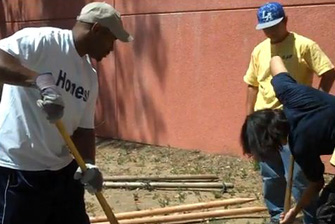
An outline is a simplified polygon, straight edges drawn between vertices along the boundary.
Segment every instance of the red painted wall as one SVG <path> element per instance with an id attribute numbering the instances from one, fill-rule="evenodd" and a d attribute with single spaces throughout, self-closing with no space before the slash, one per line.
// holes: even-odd
<path id="1" fill-rule="evenodd" d="M 255 0 L 132 0 L 111 0 L 107 2 L 115 6 L 122 14 L 125 27 L 134 35 L 135 41 L 129 44 L 117 43 L 114 53 L 97 66 L 101 85 L 96 115 L 97 135 L 102 137 L 117 138 L 166 146 L 204 150 L 210 152 L 240 155 L 239 132 L 245 115 L 246 85 L 241 81 L 248 65 L 251 51 L 255 45 L 264 39 L 263 33 L 254 29 L 256 22 L 256 9 L 267 1 Z M 71 1 L 67 0 L 0 0 L 0 36 L 4 37 L 23 27 L 47 25 L 70 28 L 81 8 L 88 0 Z M 289 29 L 304 35 L 318 42 L 335 64 L 335 1 L 293 0 L 282 0 L 289 19 Z"/>
<path id="2" fill-rule="evenodd" d="M 115 0 L 115 5 L 123 14 L 125 25 L 135 35 L 135 41 L 130 44 L 118 44 L 115 53 L 115 68 L 116 73 L 101 77 L 108 86 L 102 89 L 97 115 L 98 135 L 162 145 L 169 145 L 182 148 L 206 150 L 212 152 L 235 154 L 240 155 L 239 136 L 240 127 L 245 115 L 246 87 L 242 80 L 248 65 L 251 51 L 256 44 L 264 39 L 263 32 L 255 30 L 257 7 L 267 1 L 231 1 L 215 0 L 182 1 L 172 0 L 152 1 L 148 0 L 126 1 Z M 282 1 L 289 17 L 289 29 L 305 35 L 318 42 L 334 62 L 335 1 Z M 107 74 L 113 67 L 101 68 Z"/>

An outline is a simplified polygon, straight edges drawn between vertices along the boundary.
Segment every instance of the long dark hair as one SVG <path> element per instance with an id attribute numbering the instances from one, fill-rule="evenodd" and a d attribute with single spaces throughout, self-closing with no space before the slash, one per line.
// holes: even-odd
<path id="1" fill-rule="evenodd" d="M 243 153 L 249 155 L 253 156 L 257 160 L 261 160 L 269 156 L 272 152 L 277 152 L 281 149 L 282 141 L 286 139 L 288 135 L 290 127 L 285 115 L 282 110 L 272 109 L 263 109 L 255 112 L 247 116 L 244 123 L 242 127 L 240 139 L 243 149 Z"/>

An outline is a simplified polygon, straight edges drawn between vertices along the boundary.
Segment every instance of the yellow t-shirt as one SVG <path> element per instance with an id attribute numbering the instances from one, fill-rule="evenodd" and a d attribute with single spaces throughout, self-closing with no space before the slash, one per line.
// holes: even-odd
<path id="1" fill-rule="evenodd" d="M 299 83 L 307 85 L 311 85 L 312 83 L 314 73 L 320 76 L 334 67 L 330 60 L 315 42 L 307 38 L 292 32 L 282 42 L 275 44 L 271 44 L 269 38 L 265 40 L 256 46 L 252 53 L 249 67 L 244 77 L 244 80 L 247 84 L 258 87 L 258 93 L 254 109 L 257 110 L 269 108 L 273 109 L 277 109 L 282 107 L 276 96 L 270 81 L 272 78 L 270 70 L 270 61 L 272 56 L 279 55 L 283 60 L 288 71 L 295 80 Z"/>

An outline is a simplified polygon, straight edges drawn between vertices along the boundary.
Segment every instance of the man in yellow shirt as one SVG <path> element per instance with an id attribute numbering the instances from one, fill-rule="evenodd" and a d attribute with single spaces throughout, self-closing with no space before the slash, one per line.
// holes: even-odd
<path id="1" fill-rule="evenodd" d="M 321 76 L 320 89 L 324 91 L 329 92 L 335 76 L 334 66 L 329 59 L 315 42 L 307 38 L 287 30 L 287 19 L 282 5 L 276 2 L 270 2 L 260 7 L 257 14 L 258 20 L 257 30 L 262 30 L 268 38 L 256 46 L 252 53 L 249 67 L 244 77 L 244 81 L 248 84 L 247 101 L 247 113 L 248 115 L 255 111 L 268 108 L 273 109 L 280 109 L 282 106 L 276 97 L 272 86 L 270 82 L 272 78 L 270 71 L 270 61 L 272 56 L 279 55 L 283 60 L 288 71 L 299 84 L 312 85 L 313 74 Z M 280 214 L 283 212 L 286 182 L 285 175 L 288 171 L 290 152 L 288 144 L 280 151 L 280 155 L 274 156 L 260 162 L 261 173 L 263 180 L 263 191 L 265 202 L 271 217 L 271 223 L 279 223 Z M 299 166 L 295 163 L 292 194 L 298 201 L 303 191 L 307 187 L 308 183 Z M 312 203 L 309 207 L 305 208 L 304 213 L 304 223 L 309 224 L 315 222 L 316 203 Z"/>

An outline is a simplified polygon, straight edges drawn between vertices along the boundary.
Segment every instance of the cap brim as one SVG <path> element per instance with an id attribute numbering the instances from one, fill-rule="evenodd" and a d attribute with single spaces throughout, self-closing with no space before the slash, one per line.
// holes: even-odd
<path id="1" fill-rule="evenodd" d="M 115 34 L 113 33 L 117 39 L 118 39 L 123 42 L 130 42 L 134 40 L 133 35 L 132 37 L 129 33 L 128 34 L 125 30 L 121 36 L 120 32 L 119 34 Z"/>
<path id="2" fill-rule="evenodd" d="M 277 19 L 270 22 L 258 24 L 256 27 L 256 30 L 260 30 L 264 29 L 269 28 L 278 24 L 285 18 L 283 17 L 278 19 Z"/>
<path id="3" fill-rule="evenodd" d="M 113 24 L 115 25 L 111 26 L 108 27 L 113 34 L 116 38 L 123 42 L 130 42 L 134 40 L 134 38 L 125 30 L 124 29 L 122 25 L 120 24 Z"/>

